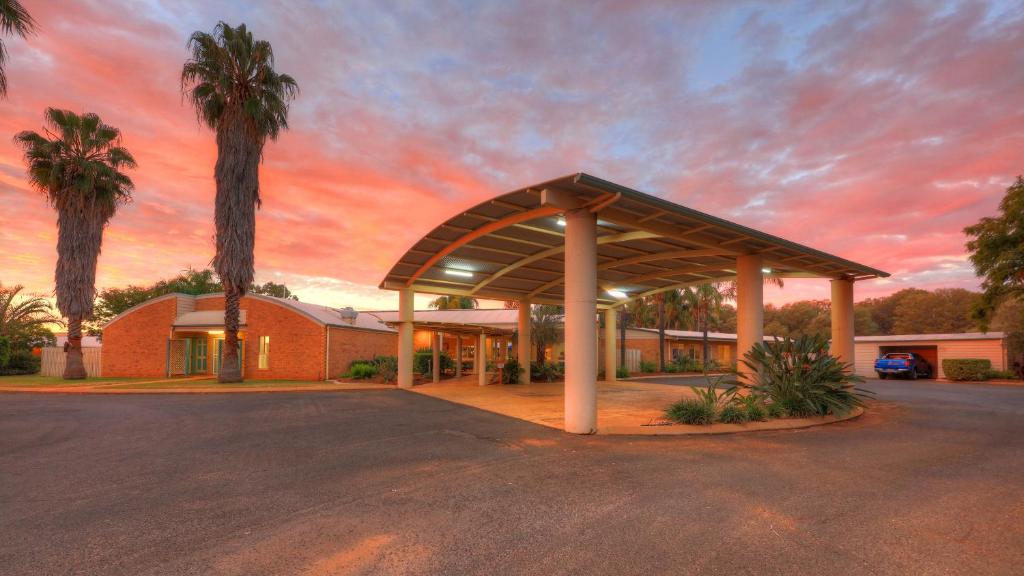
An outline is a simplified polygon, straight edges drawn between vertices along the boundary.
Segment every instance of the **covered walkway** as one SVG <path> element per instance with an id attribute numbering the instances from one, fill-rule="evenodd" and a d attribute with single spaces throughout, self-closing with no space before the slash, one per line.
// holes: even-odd
<path id="1" fill-rule="evenodd" d="M 381 288 L 399 291 L 399 386 L 412 387 L 414 292 L 514 301 L 519 306 L 518 357 L 529 358 L 531 304 L 565 304 L 565 343 L 564 430 L 576 433 L 594 433 L 598 427 L 598 311 L 604 311 L 605 365 L 611 367 L 619 364 L 615 347 L 616 310 L 630 301 L 669 290 L 711 282 L 735 281 L 737 285 L 737 355 L 741 356 L 763 337 L 763 282 L 766 272 L 778 277 L 824 278 L 832 282 L 832 352 L 845 362 L 854 362 L 853 321 L 853 285 L 857 281 L 889 275 L 885 272 L 688 208 L 580 172 L 502 195 L 456 215 L 434 229 L 406 252 L 382 281 Z M 530 383 L 530 370 L 523 371 L 522 383 Z M 614 370 L 608 370 L 607 381 L 615 381 Z"/>

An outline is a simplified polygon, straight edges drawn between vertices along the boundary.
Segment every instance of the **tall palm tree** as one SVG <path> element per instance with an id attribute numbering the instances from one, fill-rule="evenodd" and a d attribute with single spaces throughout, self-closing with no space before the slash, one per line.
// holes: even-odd
<path id="1" fill-rule="evenodd" d="M 546 347 L 558 341 L 563 320 L 564 308 L 560 306 L 550 305 L 538 305 L 531 308 L 531 340 L 535 344 L 537 362 L 543 365 L 546 361 Z"/>
<path id="2" fill-rule="evenodd" d="M 97 263 L 101 249 L 103 230 L 120 206 L 130 201 L 134 183 L 122 170 L 136 167 L 135 160 L 121 144 L 121 135 L 118 129 L 103 123 L 96 114 L 78 115 L 70 111 L 48 108 L 45 113 L 44 135 L 30 130 L 15 135 L 15 142 L 23 148 L 31 185 L 43 193 L 58 213 L 57 265 L 55 274 L 56 302 L 58 309 L 68 320 L 68 350 L 64 379 L 81 379 L 86 377 L 81 351 L 82 321 L 92 317 Z"/>
<path id="3" fill-rule="evenodd" d="M 18 0 L 0 0 L 0 31 L 7 35 L 14 34 L 24 38 L 33 33 L 36 27 L 36 23 L 28 12 Z M 4 44 L 0 40 L 0 97 L 7 97 L 7 84 L 5 70 L 5 66 L 7 54 Z"/>
<path id="4" fill-rule="evenodd" d="M 725 298 L 721 285 L 716 283 L 706 283 L 693 287 L 686 287 L 683 292 L 683 299 L 698 329 L 703 332 L 702 343 L 702 361 L 706 363 L 710 356 L 710 348 L 708 334 L 711 315 L 717 315 Z"/>
<path id="5" fill-rule="evenodd" d="M 184 65 L 181 76 L 181 89 L 196 111 L 198 120 L 216 132 L 217 158 L 215 168 L 216 194 L 215 205 L 216 253 L 212 264 L 225 288 L 225 346 L 219 382 L 239 382 L 243 377 L 238 354 L 239 303 L 242 297 L 252 284 L 254 275 L 255 211 L 260 204 L 259 167 L 267 139 L 276 140 L 281 130 L 286 129 L 289 104 L 298 93 L 297 83 L 290 75 L 275 72 L 273 50 L 268 42 L 255 39 L 244 24 L 234 27 L 220 21 L 211 33 L 194 32 L 187 43 L 191 56 Z"/>
<path id="6" fill-rule="evenodd" d="M 478 301 L 474 298 L 466 296 L 448 296 L 440 296 L 428 304 L 432 308 L 440 310 L 463 309 L 474 309 L 478 307 Z"/>

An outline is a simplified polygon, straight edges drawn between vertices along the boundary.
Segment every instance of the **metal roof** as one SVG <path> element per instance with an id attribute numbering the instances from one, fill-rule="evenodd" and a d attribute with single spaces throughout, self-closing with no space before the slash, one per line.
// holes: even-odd
<path id="1" fill-rule="evenodd" d="M 625 292 L 632 298 L 690 285 L 735 278 L 735 257 L 744 254 L 761 254 L 772 274 L 781 277 L 807 277 L 864 279 L 888 276 L 888 273 L 713 216 L 582 173 L 578 173 L 506 193 L 453 216 L 414 244 L 396 263 L 379 286 L 391 290 L 407 288 L 426 293 L 473 296 L 479 298 L 509 300 L 527 298 L 537 303 L 562 304 L 564 293 L 564 228 L 559 224 L 563 210 L 547 199 L 558 198 L 591 209 L 598 217 L 598 307 L 608 307 L 622 302 L 607 293 L 611 288 Z"/>
<path id="2" fill-rule="evenodd" d="M 1005 333 L 1001 332 L 989 332 L 985 333 L 965 333 L 931 334 L 893 335 L 861 336 L 855 337 L 855 342 L 913 342 L 936 341 L 979 340 L 1000 340 L 1005 338 Z"/>
<path id="3" fill-rule="evenodd" d="M 357 313 L 354 319 L 346 319 L 343 315 L 343 309 L 289 299 L 254 294 L 248 293 L 245 297 L 273 303 L 293 310 L 320 324 L 335 327 L 390 332 L 396 331 L 374 316 L 366 313 Z M 224 298 L 223 292 L 195 296 L 196 299 L 213 298 Z M 220 325 L 223 325 L 223 311 L 217 311 L 221 316 Z"/>
<path id="4" fill-rule="evenodd" d="M 414 310 L 414 325 L 418 327 L 450 332 L 473 333 L 486 332 L 490 334 L 505 334 L 513 332 L 518 326 L 518 311 L 514 309 L 450 309 L 448 310 Z M 374 311 L 362 313 L 368 315 L 372 315 L 391 326 L 399 321 L 399 311 Z"/>

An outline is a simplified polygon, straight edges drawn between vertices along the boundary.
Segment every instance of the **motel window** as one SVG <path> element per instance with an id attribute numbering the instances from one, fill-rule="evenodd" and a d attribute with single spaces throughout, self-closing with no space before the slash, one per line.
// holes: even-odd
<path id="1" fill-rule="evenodd" d="M 269 369 L 269 336 L 261 336 L 259 339 L 259 346 L 258 369 Z"/>

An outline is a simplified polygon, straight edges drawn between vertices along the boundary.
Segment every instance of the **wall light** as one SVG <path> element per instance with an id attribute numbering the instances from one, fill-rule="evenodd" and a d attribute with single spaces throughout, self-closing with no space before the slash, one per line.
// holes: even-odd
<path id="1" fill-rule="evenodd" d="M 628 294 L 620 290 L 616 289 L 608 289 L 607 292 L 608 294 L 617 299 L 628 299 Z"/>
<path id="2" fill-rule="evenodd" d="M 474 276 L 472 272 L 463 270 L 453 269 L 445 269 L 445 274 L 453 276 L 457 276 L 462 277 L 471 278 Z"/>

